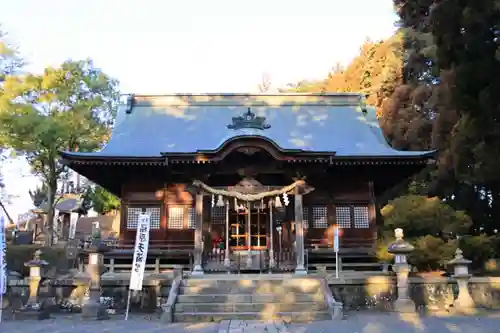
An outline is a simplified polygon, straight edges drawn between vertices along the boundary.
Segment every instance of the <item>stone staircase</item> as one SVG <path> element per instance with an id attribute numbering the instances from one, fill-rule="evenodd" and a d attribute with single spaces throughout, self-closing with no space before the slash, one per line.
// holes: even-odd
<path id="1" fill-rule="evenodd" d="M 173 313 L 173 322 L 206 322 L 238 319 L 243 320 L 273 320 L 280 319 L 286 322 L 307 322 L 317 320 L 327 320 L 332 319 L 321 285 L 321 280 L 313 278 L 288 276 L 258 275 L 253 277 L 241 276 L 220 275 L 218 276 L 191 277 L 182 281 L 179 290 Z"/>

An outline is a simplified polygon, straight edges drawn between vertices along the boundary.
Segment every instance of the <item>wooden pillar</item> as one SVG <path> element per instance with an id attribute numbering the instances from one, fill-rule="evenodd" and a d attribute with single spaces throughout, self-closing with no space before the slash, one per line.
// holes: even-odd
<path id="1" fill-rule="evenodd" d="M 369 230 L 373 232 L 371 236 L 372 236 L 373 244 L 370 245 L 374 246 L 378 236 L 377 233 L 376 220 L 377 222 L 377 208 L 375 196 L 374 183 L 373 181 L 369 181 L 368 186 L 369 184 L 369 208 L 368 206 L 369 212 Z"/>
<path id="2" fill-rule="evenodd" d="M 247 219 L 247 247 L 248 245 L 246 264 L 248 268 L 252 268 L 252 260 L 251 241 L 251 203 L 249 200 L 247 203 L 248 210 Z"/>
<path id="3" fill-rule="evenodd" d="M 194 244 L 194 265 L 192 275 L 199 275 L 203 274 L 202 262 L 203 242 L 202 238 L 203 226 L 203 194 L 198 191 L 196 195 L 195 208 L 195 221 Z"/>
<path id="4" fill-rule="evenodd" d="M 295 240 L 296 262 L 296 266 L 295 273 L 303 275 L 308 274 L 304 264 L 304 235 L 303 212 L 303 199 L 301 191 L 300 193 L 300 188 L 295 188 L 295 203 L 294 207 L 295 217 L 295 236 L 296 234 Z"/>

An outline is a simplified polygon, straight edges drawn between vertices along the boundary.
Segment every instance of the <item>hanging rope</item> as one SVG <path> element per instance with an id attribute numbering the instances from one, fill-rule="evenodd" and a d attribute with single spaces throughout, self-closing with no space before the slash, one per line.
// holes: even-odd
<path id="1" fill-rule="evenodd" d="M 291 184 L 280 189 L 272 190 L 259 193 L 255 194 L 245 194 L 240 192 L 234 191 L 229 191 L 221 189 L 217 189 L 213 188 L 198 180 L 194 180 L 192 185 L 199 187 L 208 192 L 215 195 L 221 195 L 227 197 L 233 197 L 239 200 L 244 201 L 255 201 L 260 200 L 266 197 L 272 197 L 280 195 L 291 191 L 300 186 L 305 185 L 305 181 L 301 180 L 298 180 Z"/>

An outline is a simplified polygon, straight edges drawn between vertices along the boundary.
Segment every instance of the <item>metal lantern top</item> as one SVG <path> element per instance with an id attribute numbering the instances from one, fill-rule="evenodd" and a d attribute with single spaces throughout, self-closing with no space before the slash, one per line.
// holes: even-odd
<path id="1" fill-rule="evenodd" d="M 472 263 L 472 261 L 465 258 L 464 259 L 463 252 L 460 248 L 457 248 L 455 252 L 455 257 L 447 263 L 449 264 L 447 265 L 456 266 L 467 266 Z"/>
<path id="2" fill-rule="evenodd" d="M 403 255 L 411 253 L 414 249 L 414 247 L 409 243 L 404 240 L 403 237 L 404 236 L 403 231 L 401 228 L 397 228 L 396 230 L 395 228 L 395 235 L 396 239 L 388 248 L 388 252 L 392 254 L 398 254 Z"/>
<path id="3" fill-rule="evenodd" d="M 470 277 L 468 267 L 471 262 L 473 262 L 463 257 L 463 252 L 459 247 L 455 252 L 455 257 L 447 263 L 454 268 L 454 273 L 453 277 L 458 278 L 465 278 Z"/>
<path id="4" fill-rule="evenodd" d="M 36 250 L 34 254 L 33 259 L 25 263 L 25 266 L 28 267 L 44 267 L 48 265 L 49 265 L 49 263 L 41 258 L 42 251 L 38 249 L 39 250 Z"/>

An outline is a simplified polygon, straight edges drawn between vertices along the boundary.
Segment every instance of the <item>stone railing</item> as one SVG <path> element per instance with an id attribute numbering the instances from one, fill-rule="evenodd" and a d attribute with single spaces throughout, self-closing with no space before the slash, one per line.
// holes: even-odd
<path id="1" fill-rule="evenodd" d="M 396 278 L 387 276 L 371 276 L 365 278 L 339 279 L 332 278 L 326 278 L 335 300 L 342 302 L 345 310 L 392 310 L 394 301 L 397 295 Z M 453 305 L 453 301 L 457 296 L 458 290 L 456 279 L 444 277 L 409 277 L 409 295 L 414 302 L 418 311 L 438 311 L 449 310 Z M 471 277 L 469 281 L 469 290 L 477 308 L 481 309 L 500 309 L 500 277 Z"/>
<path id="2" fill-rule="evenodd" d="M 42 280 L 39 290 L 39 298 L 45 307 L 50 307 L 52 312 L 80 312 L 89 291 L 89 278 L 84 273 L 77 276 L 71 277 L 47 278 Z M 161 309 L 160 305 L 167 301 L 174 273 L 164 273 L 160 274 L 145 274 L 143 291 L 132 294 L 130 311 L 152 313 Z M 101 301 L 106 307 L 109 314 L 117 314 L 125 311 L 130 275 L 125 273 L 119 274 L 107 273 L 102 276 L 101 285 Z M 8 282 L 7 292 L 5 296 L 6 306 L 4 314 L 7 316 L 21 307 L 27 301 L 29 294 L 29 278 L 20 279 L 10 278 Z"/>

